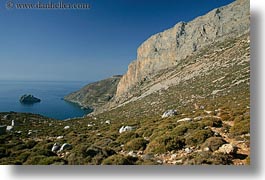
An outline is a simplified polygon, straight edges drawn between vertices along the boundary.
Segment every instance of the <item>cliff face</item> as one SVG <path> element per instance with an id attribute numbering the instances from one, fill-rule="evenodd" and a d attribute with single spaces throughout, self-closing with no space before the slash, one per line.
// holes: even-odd
<path id="1" fill-rule="evenodd" d="M 117 86 L 121 77 L 122 76 L 117 75 L 110 78 L 93 83 L 87 85 L 78 91 L 72 93 L 64 97 L 64 100 L 71 102 L 76 103 L 83 107 L 93 109 L 104 105 L 112 99 L 116 92 Z"/>
<path id="2" fill-rule="evenodd" d="M 134 61 L 129 65 L 127 73 L 122 77 L 117 87 L 116 98 L 117 101 L 123 101 L 129 98 L 133 93 L 133 89 L 159 72 L 160 70 L 170 68 L 176 66 L 184 59 L 192 55 L 210 45 L 217 42 L 221 42 L 227 39 L 237 37 L 244 34 L 249 31 L 250 23 L 249 17 L 250 7 L 249 0 L 238 0 L 228 5 L 215 9 L 203 16 L 199 17 L 188 23 L 182 22 L 178 23 L 172 28 L 152 36 L 148 39 L 138 48 L 137 55 L 137 60 Z"/>

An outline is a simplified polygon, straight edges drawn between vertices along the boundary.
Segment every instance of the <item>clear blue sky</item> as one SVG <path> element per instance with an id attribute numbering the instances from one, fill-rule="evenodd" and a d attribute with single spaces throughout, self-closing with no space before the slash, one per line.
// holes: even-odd
<path id="1" fill-rule="evenodd" d="M 233 2 L 233 0 L 123 0 L 64 0 L 64 2 L 88 2 L 93 7 L 89 10 L 16 10 L 18 9 L 9 10 L 5 9 L 5 4 L 7 0 L 0 0 L 0 7 L 0 80 L 38 80 L 91 81 L 99 80 L 115 74 L 122 74 L 126 72 L 128 64 L 136 58 L 136 51 L 139 45 L 150 36 L 156 33 L 164 30 L 170 28 L 180 21 L 189 21 L 198 16 L 203 15 L 213 9 Z M 20 0 L 20 2 L 31 2 L 28 0 Z M 60 0 L 52 0 L 52 2 L 57 2 Z M 42 2 L 48 2 L 48 0 L 42 0 Z"/>

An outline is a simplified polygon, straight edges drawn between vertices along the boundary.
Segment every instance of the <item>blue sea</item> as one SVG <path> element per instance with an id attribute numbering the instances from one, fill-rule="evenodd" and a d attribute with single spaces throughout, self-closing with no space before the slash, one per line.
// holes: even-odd
<path id="1" fill-rule="evenodd" d="M 38 81 L 0 81 L 0 112 L 7 112 L 11 111 L 20 112 L 26 112 L 43 115 L 48 117 L 53 118 L 60 120 L 77 117 L 81 117 L 88 113 L 77 105 L 72 103 L 67 102 L 63 100 L 64 96 L 79 89 L 88 83 L 82 82 L 64 82 Z M 31 94 L 36 97 L 41 99 L 41 103 L 29 104 L 21 104 L 18 99 L 24 94 Z"/>

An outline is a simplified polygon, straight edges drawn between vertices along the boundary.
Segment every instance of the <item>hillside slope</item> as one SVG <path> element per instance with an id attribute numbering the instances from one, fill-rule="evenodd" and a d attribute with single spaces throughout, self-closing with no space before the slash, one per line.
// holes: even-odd
<path id="1" fill-rule="evenodd" d="M 64 100 L 75 103 L 85 108 L 94 109 L 96 108 L 104 105 L 112 99 L 116 92 L 117 86 L 120 80 L 121 76 L 117 75 L 106 79 L 93 83 L 87 85 L 81 89 L 68 95 L 64 97 Z"/>

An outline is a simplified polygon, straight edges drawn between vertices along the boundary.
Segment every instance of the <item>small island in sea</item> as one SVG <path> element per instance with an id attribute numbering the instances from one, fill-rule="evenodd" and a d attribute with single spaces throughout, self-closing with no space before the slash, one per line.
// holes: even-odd
<path id="1" fill-rule="evenodd" d="M 20 97 L 19 101 L 24 104 L 31 104 L 41 102 L 41 99 L 38 98 L 33 96 L 34 95 L 28 94 L 24 94 L 24 95 Z"/>

